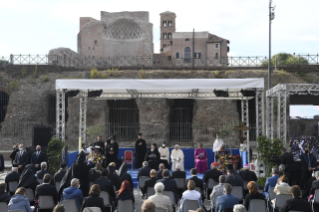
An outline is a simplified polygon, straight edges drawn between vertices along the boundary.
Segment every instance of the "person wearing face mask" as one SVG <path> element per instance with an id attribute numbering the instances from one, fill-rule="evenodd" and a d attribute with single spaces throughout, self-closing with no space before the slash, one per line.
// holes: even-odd
<path id="1" fill-rule="evenodd" d="M 149 165 L 150 168 L 153 169 L 157 170 L 158 168 L 159 163 L 160 159 L 160 152 L 159 154 L 157 146 L 154 142 L 151 146 L 150 150 L 146 153 L 145 157 L 145 161 L 148 161 Z"/>
<path id="2" fill-rule="evenodd" d="M 41 147 L 42 146 L 38 145 L 36 147 L 36 152 L 33 153 L 31 157 L 31 164 L 33 165 L 34 171 L 35 173 L 41 169 L 40 164 L 43 162 L 47 162 L 47 158 L 45 153 L 41 151 Z"/>
<path id="3" fill-rule="evenodd" d="M 72 199 L 70 200 L 75 200 L 78 210 L 78 212 L 80 212 L 84 197 L 81 190 L 80 191 L 81 186 L 80 184 L 80 180 L 76 178 L 73 178 L 71 181 L 71 186 L 63 190 L 62 199 L 61 197 L 62 201 L 65 200 L 67 200 Z"/>
<path id="4" fill-rule="evenodd" d="M 107 143 L 106 150 L 107 165 L 108 164 L 109 164 L 113 162 L 116 164 L 117 164 L 118 158 L 119 145 L 118 144 L 115 140 L 113 136 L 112 138 L 111 138 L 109 143 Z"/>
<path id="5" fill-rule="evenodd" d="M 147 149 L 146 143 L 144 139 L 142 137 L 142 133 L 139 133 L 138 135 L 138 139 L 136 140 L 135 147 L 136 164 L 136 166 L 138 169 L 142 167 L 142 164 L 144 160 Z"/>
<path id="6" fill-rule="evenodd" d="M 219 134 L 216 134 L 216 140 L 214 141 L 213 148 L 213 152 L 215 153 L 214 162 L 217 162 L 218 159 L 216 157 L 218 151 L 220 151 L 220 149 L 224 144 L 223 140 L 219 138 Z"/>
<path id="7" fill-rule="evenodd" d="M 307 181 L 308 181 L 312 174 L 313 168 L 316 164 L 316 158 L 309 152 L 309 148 L 305 148 L 305 153 L 301 155 L 302 172 L 301 175 L 300 183 L 300 187 L 303 191 L 304 190 L 304 186 Z"/>
<path id="8" fill-rule="evenodd" d="M 163 163 L 167 169 L 170 169 L 169 161 L 170 155 L 169 148 L 166 146 L 165 141 L 162 144 L 162 146 L 158 148 L 158 150 L 160 154 L 160 163 Z"/>
<path id="9" fill-rule="evenodd" d="M 21 144 L 19 146 L 19 152 L 16 153 L 15 159 L 15 163 L 19 164 L 18 165 L 18 172 L 21 173 L 23 172 L 25 167 L 28 163 L 29 161 L 29 157 L 27 152 L 25 151 L 24 150 L 24 146 L 25 145 Z"/>

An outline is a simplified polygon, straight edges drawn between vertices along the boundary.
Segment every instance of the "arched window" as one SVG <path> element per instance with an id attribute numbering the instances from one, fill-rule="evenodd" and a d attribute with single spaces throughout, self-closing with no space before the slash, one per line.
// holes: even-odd
<path id="1" fill-rule="evenodd" d="M 190 62 L 191 60 L 191 48 L 190 47 L 186 47 L 184 50 L 184 62 Z"/>

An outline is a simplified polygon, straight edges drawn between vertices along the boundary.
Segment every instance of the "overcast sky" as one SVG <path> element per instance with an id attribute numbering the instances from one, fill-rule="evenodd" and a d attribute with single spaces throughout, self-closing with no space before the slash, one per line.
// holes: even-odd
<path id="1" fill-rule="evenodd" d="M 177 31 L 192 31 L 193 27 L 197 31 L 207 31 L 230 40 L 230 55 L 237 56 L 268 56 L 268 0 L 203 0 L 199 1 L 181 0 L 162 0 L 158 1 L 150 0 L 48 0 L 1 0 L 0 7 L 0 57 L 7 57 L 11 54 L 47 54 L 51 48 L 68 47 L 77 52 L 77 35 L 79 31 L 79 17 L 91 17 L 100 20 L 100 11 L 114 12 L 127 11 L 148 11 L 150 15 L 150 21 L 153 25 L 154 52 L 159 52 L 159 31 L 160 13 L 168 10 L 177 13 Z M 319 16 L 318 12 L 319 0 L 276 0 L 276 16 L 273 22 L 273 45 L 273 54 L 283 52 L 301 54 L 319 54 Z"/>

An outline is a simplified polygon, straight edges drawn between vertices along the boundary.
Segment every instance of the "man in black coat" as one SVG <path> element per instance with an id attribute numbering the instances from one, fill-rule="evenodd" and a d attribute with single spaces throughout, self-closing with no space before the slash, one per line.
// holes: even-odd
<path id="1" fill-rule="evenodd" d="M 18 145 L 13 145 L 13 150 L 10 155 L 11 161 L 11 163 L 14 163 L 15 159 L 16 153 L 19 152 L 19 145 L 17 144 Z"/>
<path id="2" fill-rule="evenodd" d="M 41 168 L 40 166 L 42 162 L 46 162 L 47 160 L 46 154 L 45 153 L 41 151 L 41 146 L 39 145 L 37 145 L 36 150 L 37 151 L 33 153 L 31 157 L 31 164 L 33 165 L 35 172 L 39 171 Z"/>
<path id="3" fill-rule="evenodd" d="M 305 153 L 300 156 L 301 159 L 302 169 L 300 184 L 300 188 L 303 189 L 306 182 L 308 181 L 312 174 L 312 168 L 315 167 L 316 163 L 316 158 L 310 153 L 309 148 L 305 148 Z"/>
<path id="4" fill-rule="evenodd" d="M 104 191 L 108 193 L 112 202 L 115 202 L 116 198 L 115 193 L 112 182 L 107 178 L 109 173 L 107 169 L 103 169 L 102 172 L 102 176 L 99 178 L 95 180 L 94 184 L 98 184 L 100 187 L 101 191 Z"/>
<path id="5" fill-rule="evenodd" d="M 228 183 L 233 186 L 243 186 L 243 181 L 241 177 L 237 174 L 234 173 L 233 165 L 232 164 L 228 164 L 227 167 L 227 172 L 226 179 L 225 183 Z"/>
<path id="6" fill-rule="evenodd" d="M 8 173 L 5 178 L 5 182 L 7 185 L 7 191 L 10 191 L 11 194 L 13 194 L 9 189 L 9 182 L 19 182 L 19 180 L 21 175 L 22 174 L 18 173 L 18 164 L 12 164 L 12 172 Z"/>
<path id="7" fill-rule="evenodd" d="M 202 179 L 205 184 L 206 182 L 206 187 L 208 184 L 209 179 L 213 179 L 214 181 L 219 182 L 219 176 L 222 175 L 224 175 L 217 169 L 217 165 L 218 166 L 216 162 L 213 162 L 210 167 L 212 169 L 207 170 L 204 175 Z M 212 190 L 211 189 L 207 189 L 208 194 L 210 194 L 211 194 Z M 210 198 L 210 196 L 208 195 L 208 198 Z"/>
<path id="8" fill-rule="evenodd" d="M 153 187 L 153 189 L 157 181 L 158 180 L 156 176 L 157 174 L 156 170 L 154 169 L 153 168 L 150 172 L 150 179 L 146 180 L 143 189 L 142 187 L 142 192 L 144 196 L 147 192 L 148 187 Z"/>
<path id="9" fill-rule="evenodd" d="M 1 153 L 0 155 L 0 172 L 4 173 L 5 168 L 3 155 Z"/>
<path id="10" fill-rule="evenodd" d="M 107 143 L 106 150 L 107 165 L 109 165 L 111 162 L 115 162 L 113 163 L 117 164 L 118 158 L 119 146 L 117 142 L 115 142 L 114 138 L 111 138 L 109 143 Z"/>
<path id="11" fill-rule="evenodd" d="M 58 193 L 55 186 L 50 185 L 51 181 L 51 177 L 50 174 L 45 174 L 43 178 L 43 183 L 37 186 L 35 192 L 35 196 L 37 200 L 39 197 L 40 196 L 52 196 L 55 203 L 55 205 L 58 201 Z"/>
<path id="12" fill-rule="evenodd" d="M 138 138 L 136 141 L 135 146 L 136 165 L 137 168 L 141 168 L 142 166 L 142 162 L 144 161 L 145 155 L 147 151 L 146 141 L 142 138 L 142 133 L 139 133 Z"/>
<path id="13" fill-rule="evenodd" d="M 243 181 L 254 181 L 256 182 L 258 178 L 257 177 L 255 173 L 255 172 L 249 170 L 249 166 L 247 163 L 244 167 L 244 170 L 240 171 L 239 170 L 239 174 Z"/>
<path id="14" fill-rule="evenodd" d="M 121 186 L 121 182 L 120 177 L 116 172 L 116 167 L 115 163 L 110 163 L 110 164 L 107 169 L 108 169 L 108 175 L 107 177 L 112 183 L 116 188 L 116 190 L 119 190 Z"/>
<path id="15" fill-rule="evenodd" d="M 19 146 L 19 152 L 16 153 L 15 159 L 15 163 L 19 164 L 18 165 L 18 172 L 21 173 L 22 173 L 25 167 L 28 163 L 29 161 L 29 157 L 27 152 L 25 151 L 24 150 L 24 146 L 25 145 L 21 144 Z"/>
<path id="16" fill-rule="evenodd" d="M 148 167 L 148 162 L 146 161 L 143 162 L 143 167 L 138 170 L 138 174 L 137 178 L 139 181 L 139 177 L 142 176 L 149 176 L 151 169 L 152 168 Z"/>
<path id="17" fill-rule="evenodd" d="M 172 191 L 174 193 L 175 197 L 176 205 L 178 201 L 177 195 L 177 191 L 178 191 L 177 185 L 174 179 L 169 179 L 170 175 L 169 171 L 170 170 L 166 169 L 164 170 L 163 171 L 163 179 L 157 180 L 157 182 L 155 183 L 161 182 L 163 183 L 165 188 L 164 187 L 164 191 Z"/>
<path id="18" fill-rule="evenodd" d="M 282 212 L 297 211 L 312 212 L 312 210 L 309 203 L 301 198 L 300 199 L 301 194 L 301 190 L 300 190 L 299 186 L 295 185 L 291 187 L 292 199 L 288 199 L 284 205 L 281 211 Z"/>
<path id="19" fill-rule="evenodd" d="M 41 165 L 41 170 L 37 171 L 36 174 L 37 179 L 43 179 L 44 175 L 48 173 L 49 174 L 50 174 L 48 170 L 47 172 L 47 164 L 46 162 L 42 162 Z"/>
<path id="20" fill-rule="evenodd" d="M 164 173 L 162 173 L 165 168 L 165 166 L 162 162 L 160 165 L 159 163 L 159 170 L 157 171 L 156 178 L 158 180 L 163 178 L 162 174 Z"/>
<path id="21" fill-rule="evenodd" d="M 181 165 L 179 164 L 177 164 L 175 168 L 176 168 L 176 171 L 173 171 L 172 174 L 172 179 L 177 178 L 181 178 L 186 179 L 186 173 L 185 171 L 181 171 Z"/>
<path id="22" fill-rule="evenodd" d="M 54 177 L 54 181 L 55 183 L 57 182 L 61 182 L 68 168 L 66 163 L 64 162 L 59 166 L 61 167 L 59 171 L 55 173 Z"/>
<path id="23" fill-rule="evenodd" d="M 204 190 L 203 181 L 197 177 L 197 170 L 196 168 L 192 168 L 190 172 L 190 173 L 192 177 L 186 180 L 185 185 L 185 190 L 187 190 L 187 184 L 189 180 L 193 180 L 195 182 L 196 186 L 197 188 L 198 186 L 201 190 L 202 201 L 203 199 L 204 201 Z"/>
<path id="24" fill-rule="evenodd" d="M 97 138 L 97 140 L 94 144 L 93 146 L 99 146 L 102 152 L 106 151 L 105 150 L 105 146 L 103 140 L 102 142 L 102 137 L 100 134 Z"/>
<path id="25" fill-rule="evenodd" d="M 280 158 L 274 161 L 277 162 L 279 164 L 284 164 L 285 166 L 285 171 L 289 173 L 291 177 L 291 179 L 290 180 L 293 185 L 295 182 L 295 168 L 293 155 L 287 152 L 285 147 L 281 148 L 281 152 L 282 154 Z"/>

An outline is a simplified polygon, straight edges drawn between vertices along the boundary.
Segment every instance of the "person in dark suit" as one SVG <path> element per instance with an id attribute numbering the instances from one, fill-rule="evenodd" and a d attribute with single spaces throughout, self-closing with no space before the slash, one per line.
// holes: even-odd
<path id="1" fill-rule="evenodd" d="M 209 179 L 213 179 L 214 181 L 219 182 L 219 176 L 223 175 L 217 168 L 218 164 L 215 162 L 213 162 L 210 167 L 211 167 L 211 169 L 206 171 L 202 179 L 206 184 L 207 186 L 208 184 Z M 211 189 L 207 189 L 208 194 L 210 194 L 211 194 L 212 190 Z M 208 195 L 208 198 L 210 198 L 210 196 Z"/>
<path id="2" fill-rule="evenodd" d="M 281 211 L 282 212 L 297 211 L 312 212 L 312 210 L 309 203 L 307 201 L 300 198 L 301 196 L 301 191 L 299 186 L 295 185 L 291 187 L 292 199 L 288 199 L 284 205 Z"/>
<path id="3" fill-rule="evenodd" d="M 93 146 L 99 146 L 100 147 L 102 152 L 106 151 L 105 150 L 105 146 L 103 140 L 102 142 L 102 137 L 100 134 L 97 138 L 97 140 L 94 144 Z"/>
<path id="4" fill-rule="evenodd" d="M 257 177 L 254 171 L 250 171 L 249 169 L 249 165 L 247 164 L 245 164 L 244 169 L 245 170 L 239 171 L 239 174 L 242 179 L 242 180 L 247 181 L 257 181 Z"/>
<path id="5" fill-rule="evenodd" d="M 226 181 L 224 182 L 228 183 L 233 186 L 243 186 L 243 181 L 241 177 L 237 174 L 234 173 L 233 165 L 232 164 L 228 164 L 227 166 L 227 170 Z"/>
<path id="6" fill-rule="evenodd" d="M 315 174 L 315 178 L 317 179 L 312 182 L 312 186 L 311 186 L 309 194 L 311 195 L 315 194 L 315 192 L 318 188 L 319 190 L 319 171 L 316 171 Z"/>
<path id="7" fill-rule="evenodd" d="M 305 153 L 300 156 L 301 160 L 302 168 L 302 170 L 300 182 L 300 188 L 303 189 L 306 182 L 308 181 L 312 174 L 312 168 L 315 167 L 316 163 L 316 158 L 309 152 L 309 148 L 305 148 Z"/>
<path id="8" fill-rule="evenodd" d="M 92 167 L 90 171 L 89 172 L 89 181 L 92 182 L 93 182 L 97 179 L 101 177 L 101 173 L 97 170 L 96 170 L 95 166 L 93 169 Z"/>
<path id="9" fill-rule="evenodd" d="M 58 201 L 58 193 L 55 187 L 56 186 L 50 185 L 51 181 L 51 177 L 48 173 L 44 175 L 43 179 L 43 183 L 37 186 L 35 192 L 35 196 L 37 200 L 39 197 L 40 196 L 52 196 L 55 203 L 56 205 Z"/>
<path id="10" fill-rule="evenodd" d="M 31 164 L 33 165 L 35 172 L 39 171 L 41 169 L 40 165 L 42 162 L 46 162 L 47 160 L 47 158 L 45 153 L 41 151 L 41 146 L 39 145 L 37 145 L 36 150 L 37 151 L 33 153 L 31 157 Z"/>
<path id="11" fill-rule="evenodd" d="M 6 185 L 7 183 L 7 191 L 10 191 L 10 193 L 13 195 L 15 193 L 11 192 L 9 189 L 9 182 L 19 182 L 19 180 L 21 175 L 22 174 L 18 173 L 18 164 L 12 164 L 12 172 L 10 172 L 10 173 L 6 175 L 5 180 Z"/>
<path id="12" fill-rule="evenodd" d="M 276 160 L 273 160 L 279 164 L 284 164 L 285 166 L 285 171 L 289 173 L 291 177 L 290 181 L 293 185 L 295 182 L 295 168 L 293 155 L 287 152 L 286 149 L 287 148 L 283 148 L 285 147 L 281 148 L 281 152 L 282 154 L 280 158 Z"/>
<path id="13" fill-rule="evenodd" d="M 139 181 L 139 177 L 142 176 L 149 176 L 151 169 L 152 168 L 148 167 L 148 162 L 146 161 L 143 162 L 143 167 L 138 170 L 138 174 L 137 178 Z"/>
<path id="14" fill-rule="evenodd" d="M 178 190 L 177 185 L 175 181 L 176 180 L 170 179 L 169 180 L 170 174 L 168 169 L 164 169 L 166 170 L 163 170 L 163 178 L 159 180 L 157 180 L 157 184 L 158 182 L 162 182 L 164 185 L 164 191 L 172 191 L 174 193 L 175 197 L 176 204 L 178 202 L 177 193 Z"/>
<path id="15" fill-rule="evenodd" d="M 146 180 L 143 189 L 142 187 L 142 192 L 144 196 L 147 192 L 148 187 L 154 187 L 158 179 L 157 180 L 157 176 L 156 178 L 158 171 L 157 173 L 155 169 L 152 169 L 150 172 L 150 179 Z"/>
<path id="16" fill-rule="evenodd" d="M 37 179 L 43 179 L 44 175 L 48 173 L 49 174 L 50 174 L 48 170 L 47 172 L 47 164 L 46 162 L 42 162 L 40 166 L 41 166 L 41 170 L 37 171 L 36 174 Z"/>
<path id="17" fill-rule="evenodd" d="M 13 145 L 13 150 L 10 155 L 12 165 L 14 163 L 15 159 L 16 153 L 19 152 L 19 145 L 17 144 L 15 145 Z"/>
<path id="18" fill-rule="evenodd" d="M 172 174 L 172 179 L 177 178 L 183 178 L 185 181 L 186 177 L 186 173 L 185 171 L 181 171 L 181 166 L 180 164 L 176 164 L 176 171 L 173 171 Z"/>
<path id="19" fill-rule="evenodd" d="M 87 207 L 95 207 L 100 208 L 102 212 L 106 212 L 106 210 L 104 206 L 104 202 L 103 198 L 100 197 L 101 189 L 100 191 L 100 186 L 96 184 L 94 184 L 91 188 L 88 197 L 84 198 L 82 205 L 82 207 L 81 212 Z"/>
<path id="20" fill-rule="evenodd" d="M 61 167 L 59 171 L 55 173 L 54 177 L 54 181 L 55 183 L 57 182 L 61 182 L 68 168 L 67 164 L 64 162 L 62 163 L 61 163 L 60 167 Z"/>
<path id="21" fill-rule="evenodd" d="M 106 152 L 107 164 L 111 164 L 109 163 L 113 162 L 116 164 L 117 164 L 119 148 L 119 144 L 117 143 L 113 137 L 110 140 L 109 144 L 108 142 L 106 148 Z"/>
<path id="22" fill-rule="evenodd" d="M 203 181 L 197 177 L 197 170 L 196 168 L 192 168 L 190 172 L 190 173 L 192 177 L 186 180 L 185 185 L 185 190 L 187 190 L 187 185 L 189 180 L 193 180 L 195 182 L 196 186 L 197 188 L 198 186 L 201 190 L 201 196 L 203 201 L 204 199 L 204 190 Z"/>
<path id="23" fill-rule="evenodd" d="M 0 155 L 0 172 L 4 173 L 5 168 L 3 155 L 1 153 Z"/>
<path id="24" fill-rule="evenodd" d="M 11 198 L 10 194 L 7 192 L 6 193 L 7 184 L 5 183 L 0 183 L 0 202 L 6 202 L 4 203 L 8 204 Z"/>
<path id="25" fill-rule="evenodd" d="M 163 178 L 162 173 L 165 168 L 165 167 L 164 163 L 160 163 L 162 164 L 159 164 L 159 170 L 157 171 L 156 178 L 158 180 Z"/>
<path id="26" fill-rule="evenodd" d="M 21 173 L 22 173 L 29 161 L 29 157 L 27 152 L 25 151 L 24 150 L 24 146 L 25 145 L 21 144 L 19 146 L 19 152 L 16 153 L 15 159 L 15 163 L 19 164 L 18 165 L 18 172 Z"/>
<path id="27" fill-rule="evenodd" d="M 107 177 L 112 183 L 116 188 L 116 190 L 119 190 L 121 185 L 120 177 L 119 176 L 116 172 L 116 165 L 113 161 L 112 163 L 110 163 L 107 169 L 108 169 L 108 175 Z"/>
<path id="28" fill-rule="evenodd" d="M 109 173 L 108 170 L 109 169 L 103 169 L 102 172 L 101 177 L 96 180 L 95 180 L 94 184 L 100 185 L 99 186 L 101 191 L 104 191 L 108 193 L 110 197 L 111 202 L 115 202 L 116 197 L 112 182 L 107 178 Z"/>
<path id="29" fill-rule="evenodd" d="M 253 199 L 258 199 L 265 200 L 265 196 L 261 193 L 258 192 L 258 188 L 256 183 L 254 181 L 250 181 L 247 185 L 249 192 L 245 197 L 244 204 L 248 212 L 248 210 L 250 201 Z M 266 200 L 265 202 L 265 207 L 266 205 Z"/>

